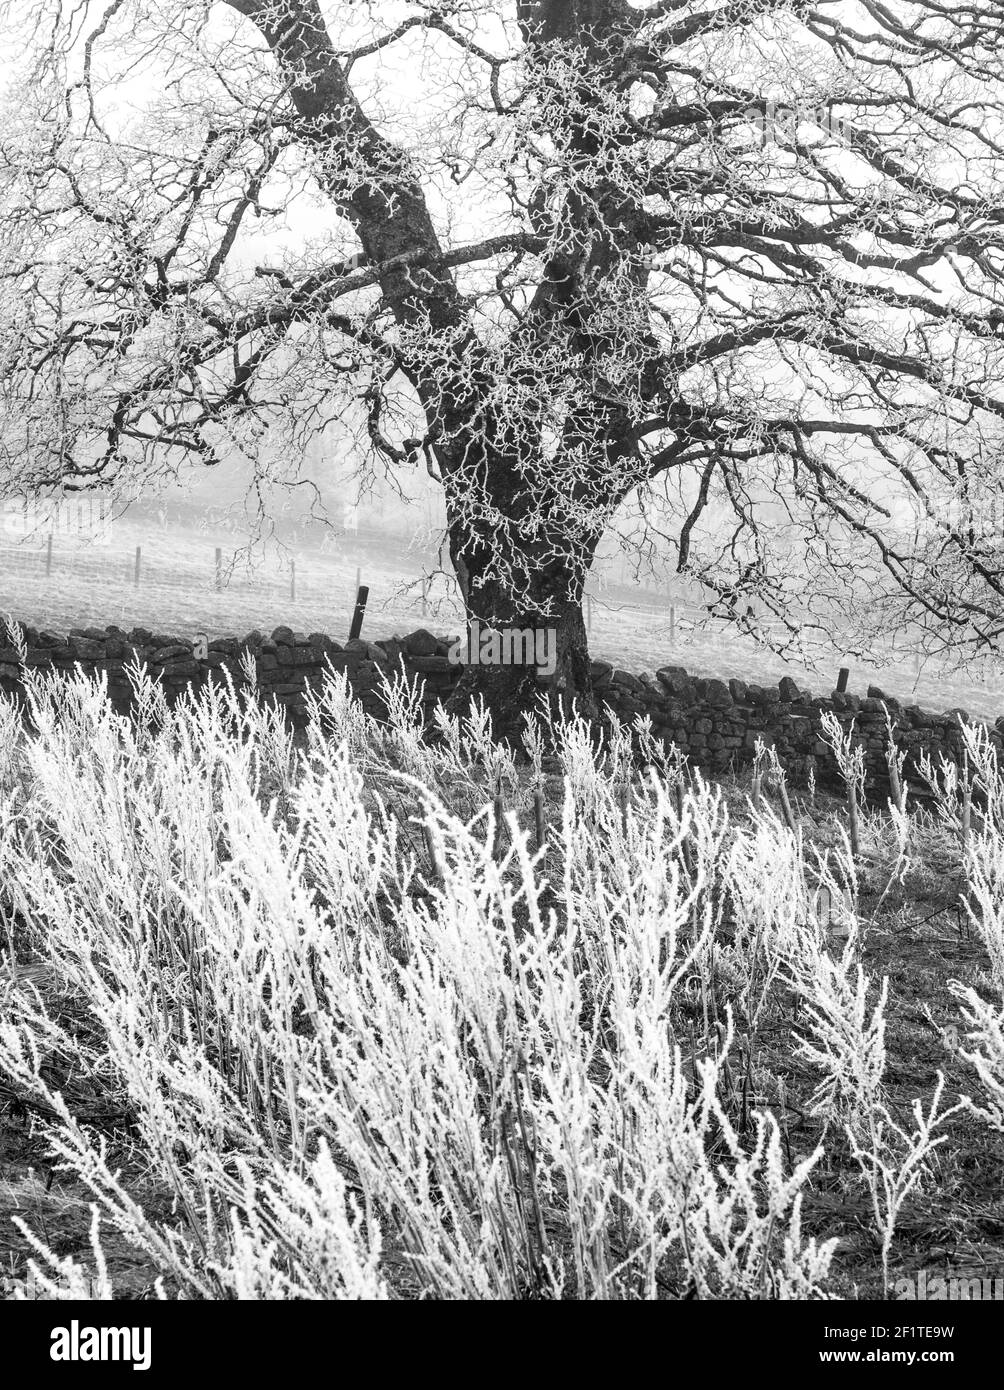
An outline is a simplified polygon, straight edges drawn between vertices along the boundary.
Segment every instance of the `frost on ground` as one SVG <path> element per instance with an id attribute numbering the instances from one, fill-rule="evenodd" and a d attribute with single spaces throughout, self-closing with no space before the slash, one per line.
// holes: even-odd
<path id="1" fill-rule="evenodd" d="M 642 724 L 597 744 L 584 724 L 529 717 L 520 758 L 495 746 L 477 709 L 461 722 L 439 713 L 436 743 L 421 738 L 418 691 L 396 683 L 386 726 L 365 716 L 339 676 L 314 697 L 305 738 L 234 688 L 167 707 L 155 685 L 136 671 L 137 719 L 114 715 L 96 683 L 27 673 L 31 735 L 11 702 L 0 703 L 0 1145 L 13 1179 L 0 1192 L 0 1272 L 14 1296 L 237 1298 L 821 1298 L 883 1293 L 899 1269 L 919 1263 L 981 1269 L 1000 1239 L 1001 1200 L 989 1176 L 1001 1157 L 1004 1093 L 1004 808 L 993 748 L 970 730 L 968 773 L 929 768 L 937 810 L 861 806 L 853 851 L 840 803 L 773 795 L 782 769 L 759 765 L 754 786 L 711 787 L 657 747 Z"/>

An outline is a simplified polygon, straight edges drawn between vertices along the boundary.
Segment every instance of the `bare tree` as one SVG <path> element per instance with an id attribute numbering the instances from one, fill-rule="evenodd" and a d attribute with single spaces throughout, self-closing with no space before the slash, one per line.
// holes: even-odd
<path id="1" fill-rule="evenodd" d="M 334 3 L 305 0 L 232 0 L 224 6 L 149 0 L 62 4 L 9 7 L 28 56 L 8 99 L 1 149 L 3 438 L 9 472 L 21 486 L 94 486 L 240 450 L 259 469 L 335 418 L 359 420 L 371 458 L 397 468 L 424 462 L 445 490 L 451 558 L 469 614 L 489 624 L 556 627 L 559 683 L 590 702 L 582 590 L 597 545 L 628 498 L 664 537 L 678 568 L 704 584 L 712 607 L 753 632 L 777 618 L 791 631 L 835 616 L 861 635 L 890 622 L 913 624 L 918 639 L 996 649 L 1004 627 L 1000 517 L 1004 350 L 1001 5 L 985 0 L 954 7 L 931 0 L 722 0 Z M 528 699 L 534 676 L 519 667 L 471 670 L 460 693 L 482 692 L 504 728 Z"/>

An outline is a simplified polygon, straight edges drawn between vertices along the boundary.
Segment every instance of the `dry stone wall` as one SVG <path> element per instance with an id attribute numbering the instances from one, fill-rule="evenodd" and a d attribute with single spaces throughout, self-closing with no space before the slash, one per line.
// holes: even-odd
<path id="1" fill-rule="evenodd" d="M 871 686 L 865 697 L 843 692 L 817 698 L 786 677 L 774 688 L 743 681 L 694 678 L 682 667 L 669 666 L 636 675 L 595 661 L 591 669 L 597 699 L 629 724 L 636 715 L 650 716 L 655 733 L 685 752 L 691 765 L 719 775 L 751 761 L 757 737 L 773 747 L 796 780 L 813 766 L 822 784 L 835 779 L 835 769 L 827 745 L 820 739 L 820 714 L 831 709 L 844 727 L 851 725 L 865 748 L 870 778 L 881 785 L 886 780 L 886 709 L 892 719 L 896 741 L 908 751 L 907 772 L 922 752 L 956 758 L 961 747 L 960 724 L 970 720 L 965 711 L 953 710 L 939 714 L 897 701 Z M 268 635 L 258 632 L 209 640 L 206 658 L 197 658 L 192 640 L 137 628 L 128 632 L 112 626 L 71 630 L 66 636 L 26 627 L 27 665 L 43 670 L 80 668 L 107 676 L 109 697 L 118 710 L 129 709 L 131 690 L 126 667 L 138 658 L 162 682 L 170 700 L 188 686 L 200 687 L 229 671 L 237 684 L 244 682 L 242 662 L 251 656 L 261 693 L 285 706 L 294 725 L 303 722 L 305 690 L 320 683 L 328 667 L 345 672 L 353 690 L 369 713 L 381 715 L 380 673 L 398 671 L 402 660 L 409 677 L 423 681 L 426 714 L 448 695 L 462 668 L 446 659 L 452 638 L 438 637 L 423 629 L 373 643 L 361 639 L 341 643 L 322 633 L 302 634 L 281 626 Z M 0 689 L 13 694 L 21 688 L 20 654 L 11 646 L 0 647 Z M 1004 715 L 990 731 L 999 747 L 1004 736 Z"/>
<path id="2" fill-rule="evenodd" d="M 137 628 L 127 631 L 113 626 L 71 630 L 66 636 L 24 627 L 28 667 L 67 671 L 78 668 L 107 677 L 109 697 L 116 710 L 129 710 L 132 695 L 127 667 L 138 661 L 162 682 L 170 701 L 187 687 L 199 688 L 229 672 L 236 685 L 244 684 L 244 664 L 250 655 L 261 694 L 286 706 L 294 725 L 304 722 L 304 696 L 308 687 L 319 684 L 327 670 L 345 671 L 355 694 L 371 714 L 383 712 L 379 694 L 381 668 L 392 674 L 403 655 L 409 676 L 419 676 L 425 682 L 424 703 L 429 708 L 447 693 L 459 671 L 447 661 L 448 643 L 423 630 L 376 644 L 361 639 L 342 643 L 320 633 L 305 635 L 280 626 L 268 636 L 256 630 L 241 638 L 221 637 L 207 641 L 207 657 L 199 659 L 192 639 Z M 0 646 L 0 689 L 13 693 L 21 689 L 22 677 L 19 653 L 13 646 Z"/>
<path id="3" fill-rule="evenodd" d="M 812 768 L 821 784 L 837 784 L 839 779 L 832 753 L 821 737 L 821 714 L 831 710 L 843 728 L 853 727 L 856 741 L 864 747 L 867 777 L 872 786 L 888 787 L 887 746 L 887 711 L 896 744 L 907 752 L 906 773 L 915 772 L 920 755 L 927 753 L 937 764 L 939 754 L 957 761 L 963 745 L 961 725 L 972 722 L 967 712 L 957 709 L 936 713 L 904 703 L 871 685 L 865 696 L 835 691 L 822 698 L 802 689 L 788 676 L 772 688 L 737 679 L 724 680 L 692 678 L 683 667 L 669 666 L 636 675 L 599 663 L 592 665 L 595 692 L 629 722 L 638 714 L 650 716 L 654 731 L 687 753 L 690 764 L 718 774 L 752 761 L 757 738 L 775 748 L 782 763 L 796 779 L 804 778 Z M 989 730 L 999 749 L 1004 739 L 1003 716 Z"/>

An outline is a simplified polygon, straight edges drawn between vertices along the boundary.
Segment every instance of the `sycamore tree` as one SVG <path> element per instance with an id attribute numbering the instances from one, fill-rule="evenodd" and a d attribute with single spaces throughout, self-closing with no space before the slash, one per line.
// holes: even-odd
<path id="1" fill-rule="evenodd" d="M 149 486 L 189 461 L 242 455 L 253 479 L 298 456 L 335 420 L 351 426 L 371 466 L 428 469 L 444 488 L 450 558 L 469 616 L 487 625 L 556 628 L 559 683 L 589 706 L 589 663 L 580 601 L 593 556 L 619 510 L 630 504 L 681 572 L 704 585 L 710 607 L 756 633 L 769 619 L 791 633 L 838 615 L 846 634 L 909 623 L 918 640 L 994 650 L 1004 630 L 1001 457 L 1004 233 L 1003 8 L 996 0 L 796 0 L 489 0 L 233 0 L 219 4 L 174 0 L 18 0 L 6 7 L 6 82 L 0 142 L 0 466 L 18 489 Z M 465 676 L 460 698 L 479 690 L 505 727 L 531 697 L 532 672 L 482 666 Z"/>

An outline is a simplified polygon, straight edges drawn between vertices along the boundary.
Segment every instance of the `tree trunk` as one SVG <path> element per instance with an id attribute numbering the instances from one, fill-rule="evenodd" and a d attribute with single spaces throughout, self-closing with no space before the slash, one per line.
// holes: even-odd
<path id="1" fill-rule="evenodd" d="M 590 661 L 582 604 L 585 579 L 597 541 L 572 548 L 567 536 L 543 558 L 528 552 L 529 585 L 518 594 L 492 574 L 492 548 L 461 518 L 450 525 L 450 552 L 464 599 L 468 623 L 465 659 L 475 636 L 488 644 L 488 661 L 467 662 L 449 703 L 451 712 L 467 714 L 471 699 L 481 699 L 491 714 L 494 738 L 517 747 L 521 741 L 524 713 L 538 709 L 542 694 L 555 712 L 597 718 L 600 712 L 591 688 Z M 534 656 L 546 655 L 543 665 L 492 661 L 491 632 L 522 634 L 522 641 L 514 643 L 516 650 L 531 651 L 526 635 L 532 633 Z M 500 645 L 503 658 L 508 648 L 504 641 Z"/>

